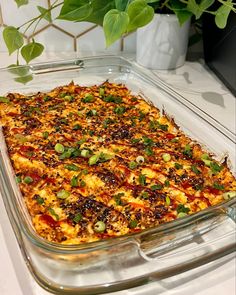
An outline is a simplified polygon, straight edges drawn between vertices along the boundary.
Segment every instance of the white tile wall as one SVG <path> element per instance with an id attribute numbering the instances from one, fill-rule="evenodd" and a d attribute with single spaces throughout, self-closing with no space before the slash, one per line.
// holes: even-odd
<path id="1" fill-rule="evenodd" d="M 124 51 L 128 53 L 134 53 L 136 46 L 136 34 L 132 34 L 117 42 L 110 47 L 106 49 L 104 34 L 100 26 L 85 22 L 79 22 L 75 23 L 61 20 L 56 20 L 55 18 L 58 13 L 60 8 L 57 8 L 57 11 L 53 12 L 53 21 L 50 25 L 47 21 L 42 20 L 34 31 L 34 26 L 25 33 L 26 41 L 29 42 L 33 36 L 36 41 L 46 43 L 45 53 L 46 55 L 46 51 L 56 51 L 79 52 L 88 55 L 103 51 L 107 51 L 107 53 L 116 53 L 120 51 Z M 47 8 L 48 6 L 53 0 L 39 0 L 29 1 L 28 5 L 18 8 L 14 0 L 0 0 L 0 52 L 5 52 L 7 49 L 3 41 L 2 32 L 3 28 L 7 25 L 19 26 L 31 18 L 37 16 L 38 12 L 36 6 L 39 5 Z"/>

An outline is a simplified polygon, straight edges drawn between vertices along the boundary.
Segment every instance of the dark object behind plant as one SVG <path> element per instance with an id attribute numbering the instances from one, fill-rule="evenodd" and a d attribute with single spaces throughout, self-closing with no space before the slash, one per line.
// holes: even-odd
<path id="1" fill-rule="evenodd" d="M 227 26 L 221 30 L 217 28 L 214 24 L 214 17 L 211 15 L 205 15 L 203 19 L 203 36 L 204 54 L 206 63 L 232 92 L 236 97 L 236 14 L 230 13 L 228 20 Z"/>

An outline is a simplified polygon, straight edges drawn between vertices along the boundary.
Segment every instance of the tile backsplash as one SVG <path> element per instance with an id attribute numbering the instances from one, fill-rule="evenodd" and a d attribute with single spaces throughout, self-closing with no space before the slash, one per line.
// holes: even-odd
<path id="1" fill-rule="evenodd" d="M 46 46 L 45 51 L 59 51 L 76 52 L 78 53 L 82 52 L 88 55 L 98 52 L 106 51 L 108 54 L 123 51 L 130 53 L 134 53 L 136 49 L 136 32 L 119 40 L 107 49 L 105 47 L 105 40 L 102 28 L 91 23 L 85 22 L 76 22 L 78 23 L 54 19 L 59 12 L 59 6 L 57 11 L 53 11 L 52 15 L 53 19 L 52 23 L 48 23 L 45 19 L 38 24 L 36 30 L 33 25 L 24 35 L 26 42 L 31 41 L 33 37 L 36 41 L 41 42 Z M 18 8 L 14 0 L 0 0 L 0 52 L 5 52 L 7 49 L 3 41 L 2 32 L 5 26 L 11 25 L 16 27 L 22 24 L 28 20 L 38 15 L 37 5 L 47 8 L 55 0 L 37 0 L 29 1 L 28 5 Z"/>

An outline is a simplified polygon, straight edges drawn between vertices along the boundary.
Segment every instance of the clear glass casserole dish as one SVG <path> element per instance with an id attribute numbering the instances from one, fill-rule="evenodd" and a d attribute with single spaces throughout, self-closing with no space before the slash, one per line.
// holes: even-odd
<path id="1" fill-rule="evenodd" d="M 151 280 L 159 280 L 212 261 L 235 250 L 235 239 L 236 199 L 231 199 L 192 215 L 134 234 L 87 244 L 75 245 L 62 245 L 49 242 L 38 236 L 32 226 L 30 218 L 15 181 L 14 175 L 7 152 L 2 132 L 0 132 L 0 190 L 11 222 L 27 265 L 33 276 L 40 285 L 51 292 L 63 294 L 97 294 L 125 289 L 144 284 Z M 50 63 L 37 64 L 27 67 L 1 70 L 0 81 L 0 91 L 2 96 L 9 92 L 32 93 L 40 91 L 47 91 L 57 86 L 68 84 L 72 79 L 75 83 L 87 85 L 99 84 L 108 79 L 112 82 L 125 84 L 132 92 L 137 93 L 150 100 L 160 109 L 174 117 L 176 122 L 186 134 L 195 139 L 220 158 L 227 156 L 232 171 L 236 172 L 235 151 L 235 135 L 210 118 L 206 114 L 189 103 L 162 82 L 155 81 L 138 66 L 120 57 L 101 56 Z M 25 85 L 18 81 L 30 80 Z"/>

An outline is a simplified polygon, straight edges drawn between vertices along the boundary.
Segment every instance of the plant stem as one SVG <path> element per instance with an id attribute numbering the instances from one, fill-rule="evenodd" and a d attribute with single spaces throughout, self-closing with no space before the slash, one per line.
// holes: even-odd
<path id="1" fill-rule="evenodd" d="M 19 29 L 28 24 L 29 24 L 24 31 L 23 34 L 25 34 L 28 29 L 38 20 L 39 20 L 39 21 L 36 25 L 35 29 L 34 28 L 34 32 L 36 28 L 41 19 L 42 19 L 42 15 L 41 14 L 36 17 L 31 19 L 23 24 L 19 27 L 17 28 Z M 55 4 L 59 1 L 57 0 L 50 6 L 52 7 L 49 7 L 48 11 L 52 11 L 55 8 L 62 5 L 65 2 L 61 2 L 57 4 Z"/>

